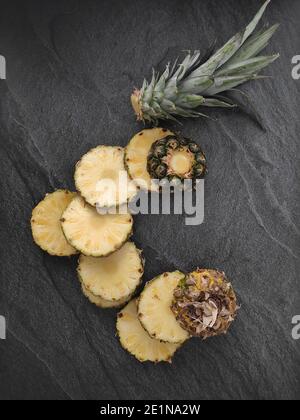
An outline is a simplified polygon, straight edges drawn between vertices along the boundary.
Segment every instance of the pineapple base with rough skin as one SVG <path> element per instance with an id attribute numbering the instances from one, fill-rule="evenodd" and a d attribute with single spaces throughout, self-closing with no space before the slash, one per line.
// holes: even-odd
<path id="1" fill-rule="evenodd" d="M 173 298 L 174 291 L 179 281 L 185 278 L 185 274 L 179 271 L 175 271 L 170 273 L 166 272 L 147 283 L 139 298 L 138 305 L 138 316 L 142 325 L 150 336 L 151 337 L 169 343 L 182 343 L 189 338 L 189 334 L 180 326 L 171 310 L 171 306 Z"/>
<path id="2" fill-rule="evenodd" d="M 177 320 L 183 329 L 185 329 L 190 335 L 199 337 L 206 338 L 226 333 L 236 316 L 238 308 L 235 292 L 223 273 L 216 270 L 206 269 L 199 269 L 187 275 L 185 279 L 179 283 L 174 292 L 174 296 L 171 308 Z"/>
<path id="3" fill-rule="evenodd" d="M 118 301 L 133 294 L 141 282 L 144 270 L 144 262 L 141 251 L 137 248 L 133 242 L 128 242 L 116 252 L 106 257 L 97 258 L 80 255 L 77 271 L 85 288 L 94 295 L 108 301 Z"/>
<path id="4" fill-rule="evenodd" d="M 63 213 L 70 203 L 78 194 L 67 190 L 58 190 L 46 195 L 44 199 L 32 210 L 31 225 L 33 238 L 36 244 L 42 249 L 51 255 L 58 256 L 69 256 L 79 253 L 66 239 L 63 233 L 60 221 Z"/>
<path id="5" fill-rule="evenodd" d="M 119 312 L 117 319 L 117 331 L 122 347 L 135 357 L 141 362 L 151 361 L 155 363 L 162 362 L 167 362 L 171 363 L 171 358 L 180 346 L 180 344 L 165 343 L 150 337 L 142 326 L 138 318 L 137 307 L 137 300 L 132 300 L 123 310 Z"/>

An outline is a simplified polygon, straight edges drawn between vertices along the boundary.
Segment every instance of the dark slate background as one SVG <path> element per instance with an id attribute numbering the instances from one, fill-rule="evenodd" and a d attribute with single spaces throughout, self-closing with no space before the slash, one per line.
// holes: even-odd
<path id="1" fill-rule="evenodd" d="M 205 49 L 216 37 L 220 45 L 247 23 L 262 3 L 257 0 L 145 1 L 40 1 L 2 2 L 0 10 L 0 53 L 7 59 L 7 81 L 0 80 L 0 149 L 1 153 L 0 248 L 0 315 L 7 317 L 8 339 L 0 342 L 0 399 L 24 398 L 29 399 L 220 399 L 295 399 L 300 397 L 300 343 L 291 339 L 292 317 L 300 312 L 299 279 L 300 238 L 299 137 L 300 82 L 291 78 L 291 57 L 299 53 L 299 31 L 300 5 L 298 0 L 273 0 L 263 19 L 264 23 L 281 22 L 281 28 L 267 51 L 280 53 L 282 57 L 265 72 L 273 78 L 244 86 L 265 125 L 265 132 L 248 116 L 240 112 L 211 112 L 219 121 L 184 121 L 183 132 L 201 143 L 208 157 L 209 175 L 206 182 L 205 223 L 197 227 L 186 227 L 182 216 L 139 216 L 135 218 L 135 242 L 144 249 L 146 260 L 146 280 L 165 270 L 189 270 L 197 266 L 214 267 L 225 270 L 236 288 L 242 307 L 238 318 L 228 335 L 202 342 L 196 339 L 191 340 L 177 353 L 172 365 L 140 364 L 121 348 L 115 335 L 115 310 L 98 310 L 82 296 L 75 272 L 76 258 L 61 259 L 48 256 L 32 243 L 29 221 L 32 209 L 45 193 L 61 187 L 74 189 L 72 176 L 75 162 L 90 148 L 99 144 L 118 144 L 125 146 L 131 136 L 142 127 L 136 122 L 129 104 L 129 97 L 133 87 L 141 84 L 143 76 L 150 76 L 152 66 L 159 67 L 185 49 Z"/>

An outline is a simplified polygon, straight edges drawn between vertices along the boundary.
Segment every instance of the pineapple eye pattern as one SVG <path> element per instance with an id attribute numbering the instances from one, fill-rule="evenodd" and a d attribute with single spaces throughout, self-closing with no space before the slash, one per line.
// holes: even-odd
<path id="1" fill-rule="evenodd" d="M 165 180 L 172 182 L 173 185 L 181 185 L 185 179 L 195 180 L 204 177 L 207 171 L 206 158 L 200 146 L 195 142 L 185 137 L 178 135 L 169 135 L 161 139 L 160 139 L 153 143 L 147 158 L 147 169 L 149 174 L 152 179 Z"/>

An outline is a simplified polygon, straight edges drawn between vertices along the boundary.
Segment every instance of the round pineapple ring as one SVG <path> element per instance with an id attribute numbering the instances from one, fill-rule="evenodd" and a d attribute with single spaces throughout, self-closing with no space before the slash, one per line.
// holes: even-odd
<path id="1" fill-rule="evenodd" d="M 131 297 L 131 295 L 128 296 L 117 301 L 112 301 L 106 300 L 98 296 L 93 295 L 83 284 L 81 285 L 83 294 L 88 298 L 90 302 L 103 309 L 112 308 L 116 308 L 120 307 L 129 301 Z"/>
<path id="2" fill-rule="evenodd" d="M 59 190 L 46 195 L 44 199 L 33 209 L 31 220 L 31 226 L 33 238 L 36 244 L 45 251 L 52 255 L 59 256 L 70 256 L 79 252 L 67 242 L 62 230 L 60 220 L 64 211 L 77 194 L 66 190 Z"/>
<path id="3" fill-rule="evenodd" d="M 153 128 L 151 129 L 145 129 L 135 135 L 130 141 L 125 150 L 125 165 L 132 180 L 142 189 L 155 191 L 159 190 L 153 182 L 147 170 L 147 160 L 152 144 L 161 139 L 173 133 L 166 129 L 160 128 Z"/>
<path id="4" fill-rule="evenodd" d="M 136 195 L 137 191 L 136 185 L 130 179 L 124 165 L 124 149 L 121 147 L 107 146 L 99 146 L 92 149 L 82 157 L 76 166 L 74 179 L 77 189 L 89 204 L 93 206 L 108 207 L 117 206 L 128 202 Z"/>
<path id="5" fill-rule="evenodd" d="M 165 361 L 170 363 L 171 359 L 175 352 L 180 346 L 179 344 L 164 343 L 150 337 L 144 329 L 139 321 L 137 311 L 137 304 L 136 300 L 132 300 L 118 315 L 117 322 L 117 331 L 122 347 L 142 362 L 149 361 L 158 363 L 157 362 Z"/>
<path id="6" fill-rule="evenodd" d="M 141 256 L 141 251 L 137 249 L 133 242 L 127 242 L 121 249 L 107 257 L 98 258 L 81 255 L 79 259 L 78 273 L 85 288 L 94 295 L 110 301 L 117 301 L 132 294 L 140 284 L 143 273 L 143 260 Z"/>
<path id="7" fill-rule="evenodd" d="M 132 235 L 133 218 L 129 213 L 123 214 L 99 214 L 95 208 L 86 203 L 82 197 L 76 197 L 69 205 L 63 214 L 61 221 L 63 231 L 69 243 L 84 255 L 97 257 L 109 255 L 119 249 L 128 239 Z"/>
<path id="8" fill-rule="evenodd" d="M 138 315 L 141 323 L 150 336 L 164 342 L 173 343 L 182 343 L 189 338 L 188 332 L 181 327 L 177 321 L 175 316 L 171 309 L 171 305 L 173 300 L 173 294 L 180 280 L 184 279 L 185 275 L 178 271 L 169 273 L 165 273 L 155 278 L 146 285 L 144 290 L 141 294 L 138 305 Z"/>

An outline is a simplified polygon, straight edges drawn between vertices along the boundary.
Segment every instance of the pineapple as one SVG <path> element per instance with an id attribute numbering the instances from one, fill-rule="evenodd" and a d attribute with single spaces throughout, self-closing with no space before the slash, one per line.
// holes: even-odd
<path id="1" fill-rule="evenodd" d="M 131 298 L 131 295 L 125 297 L 119 300 L 112 301 L 103 299 L 99 296 L 96 296 L 92 293 L 82 284 L 81 285 L 83 294 L 88 298 L 90 302 L 103 309 L 112 308 L 118 308 L 122 306 L 128 302 Z"/>
<path id="2" fill-rule="evenodd" d="M 59 256 L 70 256 L 78 252 L 75 248 L 68 243 L 63 233 L 60 222 L 63 213 L 67 207 L 77 194 L 66 190 L 58 190 L 52 193 L 47 194 L 45 198 L 33 209 L 31 220 L 31 226 L 33 238 L 36 244 L 45 251 L 52 255 Z"/>
<path id="3" fill-rule="evenodd" d="M 165 273 L 155 278 L 147 284 L 140 297 L 138 305 L 138 315 L 141 323 L 151 337 L 169 343 L 182 343 L 189 338 L 188 332 L 183 329 L 176 320 L 175 316 L 171 310 L 171 306 L 173 298 L 174 291 L 180 280 L 184 279 L 185 275 L 178 271 L 169 273 Z"/>
<path id="4" fill-rule="evenodd" d="M 149 361 L 157 363 L 162 361 L 171 362 L 171 359 L 175 352 L 180 346 L 180 344 L 176 344 L 164 343 L 150 337 L 140 324 L 137 314 L 137 304 L 136 300 L 132 300 L 118 315 L 117 322 L 117 331 L 122 347 L 134 356 L 141 362 Z"/>
<path id="5" fill-rule="evenodd" d="M 229 99 L 221 95 L 224 91 L 228 91 L 245 82 L 262 78 L 258 73 L 280 56 L 278 54 L 267 56 L 257 55 L 266 47 L 279 25 L 274 25 L 253 35 L 253 33 L 265 10 L 270 0 L 267 0 L 262 6 L 248 26 L 229 40 L 226 44 L 210 57 L 209 56 L 201 58 L 199 51 L 189 52 L 181 63 L 177 67 L 177 61 L 172 67 L 168 64 L 164 72 L 160 75 L 154 71 L 150 83 L 144 80 L 142 88 L 134 91 L 131 97 L 131 102 L 138 120 L 154 122 L 161 119 L 176 120 L 176 117 L 194 117 L 207 116 L 198 109 L 205 107 L 216 107 L 231 108 L 237 105 Z"/>
<path id="6" fill-rule="evenodd" d="M 135 135 L 130 141 L 125 150 L 125 165 L 128 171 L 129 175 L 140 188 L 147 190 L 157 191 L 157 186 L 152 181 L 147 169 L 147 159 L 152 145 L 158 140 L 164 138 L 173 133 L 163 128 L 153 128 L 151 129 L 145 129 Z"/>
<path id="7" fill-rule="evenodd" d="M 106 207 L 119 206 L 131 200 L 136 195 L 137 191 L 135 184 L 129 178 L 124 166 L 124 150 L 122 147 L 102 146 L 98 146 L 83 156 L 76 166 L 75 175 L 75 183 L 77 189 L 89 204 L 93 206 Z"/>
<path id="8" fill-rule="evenodd" d="M 185 279 L 179 283 L 174 292 L 174 297 L 172 305 L 172 310 L 181 326 L 191 335 L 206 338 L 226 333 L 231 324 L 235 319 L 238 308 L 234 291 L 231 285 L 226 278 L 225 274 L 216 270 L 206 269 L 199 269 L 187 275 Z"/>
<path id="9" fill-rule="evenodd" d="M 193 141 L 184 137 L 177 135 L 169 135 L 164 138 L 153 143 L 147 159 L 147 169 L 151 178 L 161 180 L 168 180 L 176 185 L 186 179 L 191 179 L 194 181 L 205 176 L 206 170 L 206 159 L 204 154 L 199 145 Z"/>
<path id="10" fill-rule="evenodd" d="M 69 205 L 63 214 L 61 220 L 63 231 L 69 243 L 84 255 L 96 257 L 107 256 L 120 248 L 128 239 L 132 233 L 133 219 L 129 213 L 123 214 L 99 214 L 95 208 L 86 203 L 82 197 L 76 197 Z"/>
<path id="11" fill-rule="evenodd" d="M 118 301 L 133 294 L 140 283 L 143 273 L 144 260 L 141 256 L 141 251 L 137 249 L 133 242 L 127 242 L 121 249 L 112 254 L 107 257 L 98 258 L 81 255 L 79 259 L 78 273 L 85 288 L 94 295 L 109 301 Z"/>

